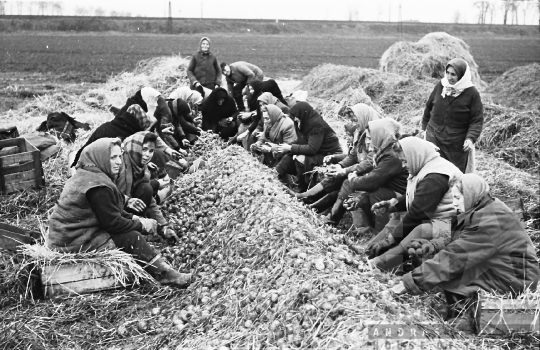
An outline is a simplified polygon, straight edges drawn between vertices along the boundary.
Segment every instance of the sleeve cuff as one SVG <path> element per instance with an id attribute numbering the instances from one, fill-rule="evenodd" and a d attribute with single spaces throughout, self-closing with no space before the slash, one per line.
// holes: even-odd
<path id="1" fill-rule="evenodd" d="M 291 146 L 291 150 L 290 153 L 294 155 L 297 155 L 298 153 L 299 145 L 294 144 Z"/>
<path id="2" fill-rule="evenodd" d="M 402 280 L 409 293 L 413 295 L 419 295 L 423 294 L 423 291 L 418 288 L 414 282 L 414 280 L 412 276 L 412 273 L 408 273 L 403 276 Z"/>

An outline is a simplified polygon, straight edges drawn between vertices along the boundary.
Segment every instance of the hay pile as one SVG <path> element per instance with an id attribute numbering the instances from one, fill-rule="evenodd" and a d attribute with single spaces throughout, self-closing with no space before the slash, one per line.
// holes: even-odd
<path id="1" fill-rule="evenodd" d="M 534 63 L 526 66 L 515 67 L 505 72 L 488 86 L 487 91 L 493 94 L 492 98 L 495 103 L 517 108 L 527 108 L 535 110 L 540 110 L 540 64 Z"/>
<path id="2" fill-rule="evenodd" d="M 524 169 L 536 174 L 540 174 L 540 139 L 538 135 L 540 128 L 540 120 L 535 112 L 529 111 L 521 111 L 492 104 L 484 103 L 484 127 L 480 138 L 477 143 L 480 148 L 507 162 L 517 168 Z"/>
<path id="3" fill-rule="evenodd" d="M 446 64 L 452 59 L 458 57 L 464 59 L 469 64 L 474 84 L 481 89 L 487 85 L 481 79 L 478 71 L 478 67 L 473 57 L 469 51 L 470 47 L 462 40 L 443 32 L 434 32 L 426 35 L 417 42 L 408 42 L 404 41 L 398 42 L 393 45 L 385 51 L 380 60 L 380 68 L 383 72 L 396 73 L 417 78 L 427 77 L 439 79 L 444 77 Z"/>

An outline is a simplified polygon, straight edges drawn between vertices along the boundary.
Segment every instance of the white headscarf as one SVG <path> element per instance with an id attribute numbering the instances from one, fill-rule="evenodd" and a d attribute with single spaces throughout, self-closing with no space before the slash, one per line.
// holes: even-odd
<path id="1" fill-rule="evenodd" d="M 191 90 L 189 87 L 186 86 L 178 88 L 170 94 L 169 99 L 180 99 L 188 103 L 195 105 L 202 103 L 203 99 L 201 94 L 197 91 L 195 90 Z"/>
<path id="2" fill-rule="evenodd" d="M 475 85 L 472 82 L 472 76 L 469 67 L 468 63 L 464 60 L 460 59 L 452 59 L 447 65 L 445 71 L 445 75 L 443 79 L 441 79 L 441 84 L 443 85 L 443 89 L 441 95 L 444 98 L 449 95 L 456 97 L 464 90 Z M 450 65 L 457 71 L 459 70 L 453 65 L 461 65 L 465 64 L 465 72 L 461 78 L 456 84 L 452 85 L 448 82 L 446 71 Z"/>
<path id="3" fill-rule="evenodd" d="M 141 94 L 142 98 L 146 104 L 148 109 L 147 114 L 151 116 L 153 116 L 157 107 L 157 100 L 160 95 L 161 97 L 161 93 L 155 89 L 151 87 L 145 87 L 141 89 Z"/>

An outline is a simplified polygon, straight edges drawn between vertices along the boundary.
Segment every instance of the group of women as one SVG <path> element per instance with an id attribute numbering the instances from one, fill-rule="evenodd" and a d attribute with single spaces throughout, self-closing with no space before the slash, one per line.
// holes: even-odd
<path id="1" fill-rule="evenodd" d="M 539 278 L 538 262 L 532 242 L 515 215 L 505 204 L 491 196 L 487 182 L 477 175 L 465 174 L 472 149 L 481 132 L 483 117 L 480 96 L 473 84 L 467 63 L 461 59 L 451 60 L 446 67 L 445 77 L 436 85 L 427 103 L 422 123 L 423 133 L 415 136 L 403 135 L 401 125 L 393 119 L 385 118 L 370 106 L 359 104 L 346 108 L 344 113 L 353 142 L 349 152 L 344 153 L 336 133 L 314 108 L 306 102 L 287 103 L 275 81 L 253 81 L 248 86 L 247 111 L 239 111 L 236 102 L 220 84 L 218 72 L 210 74 L 205 70 L 218 68 L 217 60 L 208 52 L 209 40 L 202 39 L 200 50 L 190 64 L 191 88 L 180 88 L 165 100 L 153 88 L 143 88 L 128 100 L 112 121 L 99 127 L 80 151 L 73 164 L 77 170 L 67 183 L 51 216 L 48 244 L 53 249 L 70 252 L 105 249 L 116 247 L 134 255 L 160 283 L 187 286 L 191 277 L 173 270 L 145 241 L 144 234 L 159 232 L 175 238 L 159 209 L 155 194 L 163 184 L 163 163 L 181 155 L 182 149 L 195 141 L 202 129 L 218 133 L 231 143 L 239 143 L 277 173 L 277 177 L 288 187 L 295 189 L 295 196 L 320 212 L 331 209 L 326 222 L 337 225 L 346 210 L 356 208 L 362 211 L 367 219 L 365 223 L 376 234 L 366 249 L 371 267 L 392 272 L 410 258 L 410 248 L 416 243 L 429 258 L 403 277 L 402 281 L 393 288 L 394 293 L 419 294 L 439 286 L 444 290 L 449 304 L 456 305 L 471 297 L 480 289 L 518 294 L 528 288 L 535 289 Z M 398 224 L 389 224 L 391 212 L 403 212 Z M 327 166 L 322 181 L 313 176 L 321 166 Z M 197 118 L 197 110 L 202 112 L 201 129 Z"/>

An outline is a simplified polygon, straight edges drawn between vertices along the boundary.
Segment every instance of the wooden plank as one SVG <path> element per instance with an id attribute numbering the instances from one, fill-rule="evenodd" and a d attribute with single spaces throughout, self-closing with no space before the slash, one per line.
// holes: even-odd
<path id="1" fill-rule="evenodd" d="M 6 192 L 5 188 L 4 177 L 4 172 L 5 170 L 3 166 L 3 159 L 4 158 L 0 157 L 0 194 Z"/>
<path id="2" fill-rule="evenodd" d="M 6 185 L 18 182 L 25 181 L 34 180 L 36 175 L 34 174 L 36 173 L 35 169 L 32 169 L 32 170 L 21 172 L 14 173 L 9 175 L 5 175 L 4 177 Z"/>
<path id="3" fill-rule="evenodd" d="M 34 179 L 35 183 L 35 187 L 36 189 L 41 187 L 45 185 L 44 175 L 43 173 L 40 152 L 32 145 L 27 142 L 28 143 L 30 149 L 30 147 L 34 149 L 34 151 L 32 151 L 33 160 L 34 164 L 35 175 Z"/>
<path id="4" fill-rule="evenodd" d="M 19 153 L 19 150 L 17 146 L 12 146 L 8 147 L 4 147 L 4 148 L 0 150 L 0 157 L 1 157 L 5 156 Z"/>
<path id="5" fill-rule="evenodd" d="M 516 332 L 536 332 L 540 331 L 540 319 L 539 315 L 532 312 L 528 313 L 501 313 L 500 311 L 482 310 L 477 326 L 477 330 L 478 334 L 485 334 L 502 335 L 507 334 L 513 331 Z"/>
<path id="6" fill-rule="evenodd" d="M 26 152 L 39 151 L 35 146 L 28 141 L 29 140 L 24 139 L 25 145 L 25 150 Z"/>
<path id="7" fill-rule="evenodd" d="M 3 167 L 8 167 L 13 165 L 17 165 L 17 164 L 29 162 L 34 160 L 32 152 L 26 152 L 24 153 L 20 153 L 13 155 L 6 156 L 2 158 L 3 162 Z"/>
<path id="8" fill-rule="evenodd" d="M 43 286 L 44 295 L 47 297 L 54 297 L 62 295 L 79 294 L 83 294 L 106 290 L 114 289 L 123 287 L 115 278 L 112 274 L 111 270 L 105 266 L 94 263 L 81 263 L 56 266 L 48 266 L 44 267 L 41 273 L 41 278 Z M 126 285 L 131 285 L 131 281 L 126 281 Z"/>
<path id="9" fill-rule="evenodd" d="M 533 310 L 540 309 L 540 300 L 532 301 L 534 300 L 530 300 L 508 299 L 480 299 L 481 310 L 501 310 L 499 309 L 507 310 L 522 310 L 531 309 Z"/>
<path id="10" fill-rule="evenodd" d="M 0 227 L 0 247 L 9 251 L 16 251 L 23 244 L 32 244 L 36 241 L 31 237 L 25 235 L 24 231 L 18 233 L 11 230 L 7 230 Z"/>
<path id="11" fill-rule="evenodd" d="M 20 147 L 22 138 L 16 138 L 12 139 L 0 140 L 0 147 L 10 147 L 15 146 Z"/>
<path id="12" fill-rule="evenodd" d="M 30 180 L 28 181 L 21 181 L 21 182 L 5 184 L 5 192 L 6 194 L 16 192 L 14 191 L 22 190 L 26 190 L 34 187 L 35 185 L 35 180 Z"/>
<path id="13" fill-rule="evenodd" d="M 15 173 L 27 171 L 34 169 L 34 163 L 32 162 L 27 162 L 27 163 L 19 165 L 11 166 L 7 168 L 0 169 L 3 173 L 5 175 L 13 174 Z"/>

